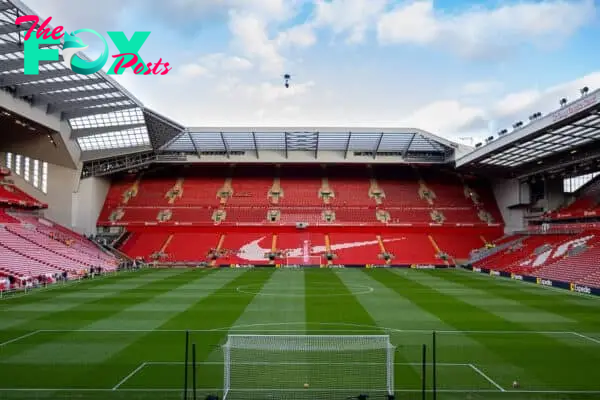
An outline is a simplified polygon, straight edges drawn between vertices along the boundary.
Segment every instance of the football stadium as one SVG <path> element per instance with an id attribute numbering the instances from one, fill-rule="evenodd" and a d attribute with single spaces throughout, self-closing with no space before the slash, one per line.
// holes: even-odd
<path id="1" fill-rule="evenodd" d="M 93 57 L 72 54 L 84 46 L 74 33 L 62 40 L 49 37 L 60 29 L 18 0 L 0 1 L 0 399 L 158 400 L 163 399 L 298 399 L 583 400 L 600 398 L 600 202 L 600 88 L 582 86 L 578 97 L 556 98 L 552 110 L 532 110 L 529 118 L 468 145 L 423 127 L 279 126 L 190 126 L 148 107 L 106 70 L 82 72 Z M 146 68 L 123 58 L 115 70 Z M 286 73 L 284 90 L 293 90 L 294 80 Z M 32 45 L 44 56 L 28 56 Z M 39 73 L 25 73 L 33 61 Z"/>

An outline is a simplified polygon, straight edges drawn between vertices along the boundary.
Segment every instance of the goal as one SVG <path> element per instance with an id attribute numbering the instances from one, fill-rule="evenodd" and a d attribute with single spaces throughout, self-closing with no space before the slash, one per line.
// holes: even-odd
<path id="1" fill-rule="evenodd" d="M 224 389 L 223 396 L 224 400 L 253 399 L 299 399 L 303 400 L 324 399 L 336 400 L 366 394 L 373 398 L 383 398 L 387 395 L 392 395 L 394 386 L 394 359 L 395 347 L 391 344 L 389 335 L 228 335 L 227 342 L 223 345 L 224 359 Z"/>
<path id="2" fill-rule="evenodd" d="M 316 266 L 322 266 L 322 256 L 288 256 L 284 259 L 286 260 L 285 267 L 289 267 Z"/>

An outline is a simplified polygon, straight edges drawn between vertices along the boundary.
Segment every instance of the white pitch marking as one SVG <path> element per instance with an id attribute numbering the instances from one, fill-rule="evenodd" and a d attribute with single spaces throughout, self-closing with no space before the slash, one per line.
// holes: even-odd
<path id="1" fill-rule="evenodd" d="M 123 384 L 137 373 L 147 365 L 147 363 L 145 362 L 141 364 L 135 369 L 135 370 L 128 375 L 116 385 L 112 388 L 113 391 L 117 390 Z"/>
<path id="2" fill-rule="evenodd" d="M 80 392 L 112 392 L 114 389 L 98 388 L 4 388 L 0 388 L 0 392 Z M 511 390 L 503 392 L 508 396 L 515 394 L 600 394 L 600 390 Z M 117 390 L 120 392 L 137 392 L 141 393 L 148 392 L 180 392 L 182 389 L 162 388 L 126 388 Z M 498 393 L 498 390 L 484 389 L 476 389 L 472 390 L 464 389 L 437 389 L 437 392 L 450 393 Z M 417 389 L 396 389 L 395 392 L 410 393 L 419 393 L 423 390 Z M 272 391 L 272 388 L 264 389 L 238 389 L 238 391 L 248 392 L 251 391 Z M 223 388 L 202 388 L 203 391 L 219 392 Z M 297 391 L 297 389 L 279 389 L 276 391 Z M 324 389 L 328 391 L 335 391 L 335 389 Z M 428 389 L 427 392 L 432 392 L 432 389 Z M 347 389 L 337 389 L 345 391 Z"/>
<path id="3" fill-rule="evenodd" d="M 572 334 L 585 339 L 593 342 L 597 344 L 600 344 L 600 340 L 587 336 L 577 332 L 571 332 Z"/>
<path id="4" fill-rule="evenodd" d="M 436 330 L 414 329 L 397 329 L 393 328 L 364 325 L 366 329 L 354 330 L 353 332 L 367 332 L 376 331 L 380 332 L 413 333 L 425 333 L 430 334 L 434 332 L 442 334 L 508 334 L 521 335 L 534 334 L 557 335 L 582 335 L 575 332 L 567 331 L 514 331 L 484 330 Z M 35 332 L 52 332 L 56 333 L 65 332 L 87 332 L 92 333 L 113 332 L 117 333 L 128 332 L 171 332 L 175 333 L 180 332 L 213 332 L 239 330 L 243 330 L 247 327 L 251 327 L 281 325 L 295 325 L 298 323 L 269 323 L 267 324 L 256 324 L 207 329 L 104 329 L 43 329 Z M 313 329 L 305 330 L 301 329 L 299 330 L 311 332 L 324 332 L 329 331 L 334 332 L 352 332 L 347 330 L 331 330 Z M 359 327 L 362 325 L 356 324 L 324 324 L 322 325 L 347 326 L 355 326 Z M 278 331 L 287 332 L 295 329 L 287 330 L 269 330 L 274 332 Z M 264 331 L 264 328 L 258 331 Z M 594 340 L 588 337 L 590 340 Z"/>
<path id="5" fill-rule="evenodd" d="M 13 343 L 26 338 L 34 335 L 40 332 L 41 332 L 41 330 L 37 330 L 29 333 L 7 341 L 2 343 L 0 343 L 0 347 Z"/>
<path id="6" fill-rule="evenodd" d="M 386 363 L 374 363 L 352 362 L 339 363 L 321 362 L 246 362 L 238 363 L 238 364 L 247 365 L 317 365 L 382 365 Z M 144 363 L 149 366 L 154 365 L 184 365 L 184 362 L 173 362 L 167 361 L 163 362 L 159 361 L 149 361 Z M 471 366 L 467 363 L 436 363 L 437 366 Z M 224 365 L 223 361 L 211 362 L 206 361 L 204 362 L 197 362 L 196 365 Z M 403 366 L 421 366 L 423 363 L 394 363 L 394 365 Z M 426 363 L 426 365 L 434 365 L 431 363 Z"/>
<path id="7" fill-rule="evenodd" d="M 505 392 L 506 390 L 492 379 L 483 372 L 473 364 L 468 364 L 471 368 L 479 374 L 490 383 L 500 390 L 501 392 Z"/>

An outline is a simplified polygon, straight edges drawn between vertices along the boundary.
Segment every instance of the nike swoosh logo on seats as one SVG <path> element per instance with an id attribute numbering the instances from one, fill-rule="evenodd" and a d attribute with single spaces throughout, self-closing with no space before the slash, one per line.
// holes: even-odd
<path id="1" fill-rule="evenodd" d="M 258 244 L 266 237 L 262 237 L 241 247 L 238 256 L 238 258 L 249 261 L 254 261 L 265 260 L 265 254 L 270 252 L 272 249 L 263 248 Z M 354 242 L 335 244 L 330 246 L 332 251 L 341 250 L 359 247 L 364 247 L 380 243 L 376 240 L 372 241 Z M 294 249 L 287 249 L 288 256 L 295 257 L 303 256 L 303 248 L 296 248 Z M 320 246 L 311 246 L 311 254 L 326 252 L 326 247 L 322 245 Z M 406 238 L 396 238 L 392 239 L 384 239 L 383 242 L 385 243 L 403 240 Z"/>

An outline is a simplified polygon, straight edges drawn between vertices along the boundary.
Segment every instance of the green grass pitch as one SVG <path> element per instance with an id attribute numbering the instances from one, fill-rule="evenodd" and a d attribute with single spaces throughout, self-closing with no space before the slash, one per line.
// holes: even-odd
<path id="1" fill-rule="evenodd" d="M 308 269 L 304 270 L 238 269 L 204 270 L 162 269 L 126 273 L 0 300 L 0 399 L 182 399 L 185 330 L 190 330 L 191 341 L 197 345 L 197 387 L 199 399 L 210 393 L 219 393 L 223 385 L 222 346 L 228 333 L 273 334 L 389 334 L 395 347 L 395 387 L 397 399 L 421 399 L 421 345 L 427 344 L 431 355 L 432 330 L 437 330 L 438 399 L 517 399 L 572 400 L 600 398 L 600 299 L 457 270 L 356 269 Z M 306 392 L 320 388 L 316 375 Z M 277 399 L 286 396 L 274 394 L 264 398 Z M 511 385 L 516 379 L 521 384 L 516 389 Z"/>

